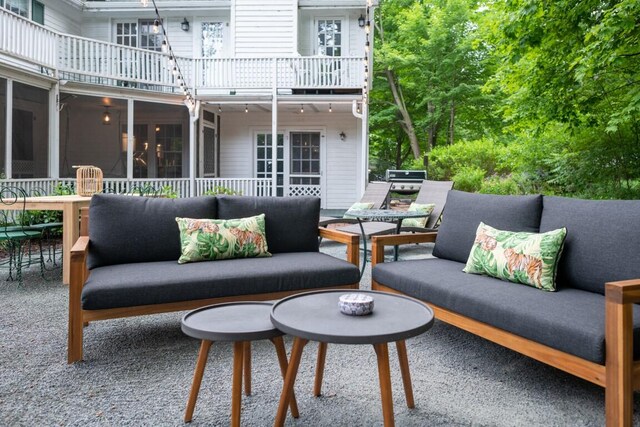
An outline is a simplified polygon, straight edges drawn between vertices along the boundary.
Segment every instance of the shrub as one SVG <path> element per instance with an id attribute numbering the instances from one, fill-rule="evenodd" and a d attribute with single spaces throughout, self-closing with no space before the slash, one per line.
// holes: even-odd
<path id="1" fill-rule="evenodd" d="M 211 189 L 204 192 L 204 195 L 242 195 L 242 191 L 236 191 L 230 188 L 223 186 L 215 186 L 215 187 Z"/>
<path id="2" fill-rule="evenodd" d="M 458 190 L 470 192 L 477 192 L 482 188 L 483 182 L 486 172 L 482 169 L 476 166 L 464 166 L 458 170 L 458 171 L 452 178 L 455 183 L 455 188 Z"/>

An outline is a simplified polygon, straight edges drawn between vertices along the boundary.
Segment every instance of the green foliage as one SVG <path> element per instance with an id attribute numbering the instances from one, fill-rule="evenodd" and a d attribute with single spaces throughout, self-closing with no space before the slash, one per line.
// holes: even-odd
<path id="1" fill-rule="evenodd" d="M 223 186 L 216 186 L 212 189 L 208 190 L 204 192 L 204 195 L 242 195 L 242 191 L 236 191 L 230 188 Z"/>
<path id="2" fill-rule="evenodd" d="M 504 170 L 503 162 L 507 155 L 505 146 L 488 138 L 484 138 L 473 141 L 465 141 L 449 146 L 443 146 L 434 148 L 429 155 L 429 162 L 428 175 L 431 179 L 442 180 L 450 180 L 462 169 L 472 167 L 484 171 L 484 176 L 489 176 Z"/>
<path id="3" fill-rule="evenodd" d="M 175 191 L 171 185 L 166 185 L 162 187 L 158 193 L 159 198 L 160 197 L 171 198 L 173 199 L 178 197 L 178 193 L 176 190 Z"/>
<path id="4" fill-rule="evenodd" d="M 462 166 L 452 178 L 455 183 L 456 189 L 469 192 L 478 192 L 482 187 L 484 178 L 486 174 L 486 171 L 476 166 Z"/>

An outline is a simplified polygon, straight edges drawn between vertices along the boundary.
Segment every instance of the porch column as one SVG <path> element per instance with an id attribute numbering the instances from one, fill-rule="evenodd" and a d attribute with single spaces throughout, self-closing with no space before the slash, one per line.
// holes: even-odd
<path id="1" fill-rule="evenodd" d="M 130 183 L 133 179 L 133 162 L 134 140 L 134 99 L 128 99 L 127 102 L 127 156 L 126 154 L 127 162 L 127 174 L 126 178 Z"/>
<path id="2" fill-rule="evenodd" d="M 196 184 L 195 180 L 196 176 L 196 130 L 199 128 L 196 126 L 197 120 L 197 115 L 195 118 L 190 115 L 189 126 L 189 197 L 196 197 Z"/>
<path id="3" fill-rule="evenodd" d="M 49 100 L 49 177 L 55 179 L 59 179 L 59 155 L 60 151 L 59 128 L 59 119 L 60 115 L 59 102 L 60 95 L 59 86 L 60 88 L 59 82 L 56 82 L 50 91 Z"/>
<path id="4" fill-rule="evenodd" d="M 278 125 L 278 109 L 277 86 L 277 59 L 273 57 L 273 74 L 272 78 L 273 80 L 272 84 L 273 88 L 272 101 L 272 183 L 271 196 L 277 196 L 277 161 L 278 157 L 277 155 Z M 287 196 L 284 193 L 283 196 Z"/>
<path id="5" fill-rule="evenodd" d="M 6 125 L 5 136 L 5 161 L 4 170 L 6 178 L 12 178 L 12 147 L 13 103 L 13 80 L 7 77 L 6 82 L 6 106 L 5 121 Z"/>
<path id="6" fill-rule="evenodd" d="M 369 143 L 368 145 L 369 129 L 368 104 L 367 102 L 362 102 L 362 110 L 361 122 L 362 128 L 361 132 L 362 136 L 361 147 L 361 152 L 363 157 L 361 173 L 361 179 L 359 180 L 358 191 L 360 195 L 364 194 L 368 180 L 369 156 Z"/>

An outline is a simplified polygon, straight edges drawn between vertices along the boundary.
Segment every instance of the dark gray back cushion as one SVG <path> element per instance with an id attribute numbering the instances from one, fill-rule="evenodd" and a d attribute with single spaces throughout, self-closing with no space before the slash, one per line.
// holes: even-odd
<path id="1" fill-rule="evenodd" d="M 129 263 L 177 260 L 180 255 L 179 229 L 175 217 L 205 218 L 216 218 L 216 198 L 211 196 L 176 199 L 154 198 L 104 194 L 97 194 L 92 197 L 89 213 L 89 235 L 91 241 L 88 262 L 89 268 L 118 264 Z"/>
<path id="2" fill-rule="evenodd" d="M 448 194 L 442 219 L 433 253 L 435 257 L 461 262 L 466 262 L 475 238 L 477 227 L 482 222 L 500 230 L 533 232 L 538 232 L 542 207 L 542 196 L 538 195 L 528 196 L 504 196 L 468 193 L 451 189 Z"/>
<path id="3" fill-rule="evenodd" d="M 299 252 L 315 252 L 319 251 L 318 242 L 318 227 L 320 207 L 320 199 L 315 197 L 294 197 L 288 198 L 266 197 L 228 196 L 218 196 L 218 218 L 227 219 L 247 217 L 264 213 L 267 243 L 269 252 L 274 253 Z"/>
<path id="4" fill-rule="evenodd" d="M 544 232 L 562 227 L 567 227 L 567 235 L 558 270 L 558 285 L 571 287 L 604 294 L 604 282 L 640 278 L 640 200 L 585 200 L 544 196 L 540 231 Z"/>

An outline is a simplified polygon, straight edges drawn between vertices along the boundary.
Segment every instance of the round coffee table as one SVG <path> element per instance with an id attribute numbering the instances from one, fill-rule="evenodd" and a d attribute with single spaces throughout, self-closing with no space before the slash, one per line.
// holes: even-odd
<path id="1" fill-rule="evenodd" d="M 221 341 L 234 342 L 231 425 L 240 426 L 242 376 L 244 371 L 244 387 L 246 396 L 251 394 L 251 357 L 250 342 L 255 340 L 268 339 L 274 344 L 283 378 L 287 371 L 288 363 L 282 337 L 283 333 L 274 327 L 269 318 L 273 303 L 267 302 L 236 302 L 206 306 L 187 313 L 182 319 L 182 330 L 185 334 L 202 340 L 194 375 L 193 382 L 184 418 L 184 422 L 191 422 L 210 348 L 213 341 Z M 293 417 L 298 418 L 298 412 L 295 396 L 291 400 L 290 408 Z"/>
<path id="2" fill-rule="evenodd" d="M 405 340 L 427 331 L 433 324 L 433 311 L 421 302 L 408 297 L 376 291 L 357 291 L 331 290 L 305 293 L 288 297 L 274 304 L 271 313 L 271 320 L 278 329 L 287 334 L 295 337 L 274 426 L 284 426 L 287 407 L 293 395 L 293 389 L 304 346 L 310 341 L 319 341 L 319 345 L 314 392 L 315 397 L 320 395 L 327 343 L 346 344 L 372 344 L 376 351 L 384 421 L 385 426 L 394 426 L 394 420 L 388 349 L 388 342 L 396 342 L 404 388 L 408 407 L 413 409 L 414 403 Z M 374 309 L 372 314 L 363 316 L 350 316 L 341 313 L 338 306 L 339 297 L 347 293 L 364 293 L 374 298 Z"/>

